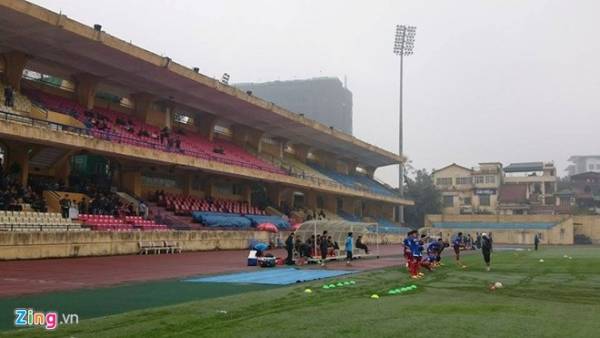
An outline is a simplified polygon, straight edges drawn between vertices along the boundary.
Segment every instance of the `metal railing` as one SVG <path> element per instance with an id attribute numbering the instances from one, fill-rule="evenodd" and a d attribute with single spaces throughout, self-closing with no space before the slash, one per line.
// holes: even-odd
<path id="1" fill-rule="evenodd" d="M 0 111 L 0 120 L 9 121 L 31 126 L 45 128 L 56 131 L 68 132 L 76 135 L 95 138 L 121 144 L 126 144 L 173 153 L 178 153 L 191 156 L 202 159 L 227 164 L 280 174 L 282 173 L 270 168 L 228 158 L 219 157 L 203 151 L 188 149 L 180 149 L 142 140 L 138 138 L 119 134 L 110 131 L 106 131 L 88 128 L 82 128 L 34 118 L 16 114 L 5 111 Z"/>

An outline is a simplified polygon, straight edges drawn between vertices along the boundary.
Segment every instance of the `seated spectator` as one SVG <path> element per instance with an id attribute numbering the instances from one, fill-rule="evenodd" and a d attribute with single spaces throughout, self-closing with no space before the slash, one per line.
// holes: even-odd
<path id="1" fill-rule="evenodd" d="M 149 137 L 150 135 L 146 129 L 140 129 L 140 131 L 138 131 L 138 136 L 143 137 Z"/>
<path id="2" fill-rule="evenodd" d="M 223 154 L 225 154 L 225 151 L 223 147 L 221 146 L 216 146 L 218 147 L 214 147 L 213 150 L 214 153 Z"/>
<path id="3" fill-rule="evenodd" d="M 126 123 L 121 117 L 117 117 L 115 121 L 116 124 L 119 125 L 126 125 Z"/>
<path id="4" fill-rule="evenodd" d="M 356 241 L 356 243 L 355 247 L 364 250 L 366 254 L 369 254 L 369 251 L 367 245 L 363 243 L 361 234 L 359 235 Z"/>

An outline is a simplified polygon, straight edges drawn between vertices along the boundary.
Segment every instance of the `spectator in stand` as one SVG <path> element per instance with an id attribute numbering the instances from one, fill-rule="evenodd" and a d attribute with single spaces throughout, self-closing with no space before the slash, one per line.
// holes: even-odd
<path id="1" fill-rule="evenodd" d="M 144 202 L 145 201 L 140 201 L 140 202 L 138 206 L 139 216 L 142 216 L 144 220 L 148 218 L 148 208 Z"/>
<path id="2" fill-rule="evenodd" d="M 319 219 L 326 219 L 326 214 L 325 214 L 323 209 L 321 209 L 318 215 L 319 215 Z"/>
<path id="3" fill-rule="evenodd" d="M 83 197 L 80 202 L 78 208 L 80 213 L 83 214 L 87 214 L 89 210 L 88 211 L 89 207 L 88 202 L 86 198 L 84 197 Z"/>
<path id="4" fill-rule="evenodd" d="M 124 126 L 128 124 L 120 117 L 117 117 L 115 121 L 116 124 L 118 125 L 122 125 Z"/>
<path id="5" fill-rule="evenodd" d="M 135 212 L 133 203 L 129 203 L 127 207 L 127 212 L 129 216 L 135 216 Z"/>
<path id="6" fill-rule="evenodd" d="M 13 107 L 14 105 L 14 93 L 13 88 L 9 85 L 4 88 L 4 93 L 5 103 L 4 101 L 5 106 L 9 107 Z"/>
<path id="7" fill-rule="evenodd" d="M 61 205 L 61 210 L 62 218 L 66 218 L 65 219 L 69 218 L 69 212 L 71 201 L 69 200 L 69 196 L 68 194 L 64 194 L 66 195 L 60 200 L 59 201 L 60 207 Z"/>

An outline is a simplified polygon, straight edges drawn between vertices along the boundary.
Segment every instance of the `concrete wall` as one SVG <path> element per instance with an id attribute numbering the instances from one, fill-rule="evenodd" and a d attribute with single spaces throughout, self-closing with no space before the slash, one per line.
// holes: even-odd
<path id="1" fill-rule="evenodd" d="M 590 238 L 593 244 L 600 244 L 600 216 L 573 216 L 574 231 L 574 235 L 582 235 L 586 236 Z"/>
<path id="2" fill-rule="evenodd" d="M 563 215 L 426 215 L 424 227 L 431 227 L 432 222 L 466 222 L 464 223 L 473 222 L 508 223 L 526 222 L 535 223 L 557 223 L 570 218 Z"/>
<path id="3" fill-rule="evenodd" d="M 0 260 L 33 259 L 61 257 L 99 256 L 112 255 L 135 254 L 139 251 L 138 241 L 170 241 L 179 242 L 183 250 L 190 251 L 234 249 L 247 249 L 250 239 L 268 242 L 269 233 L 253 231 L 234 231 L 202 230 L 197 231 L 138 232 L 102 232 L 98 231 L 82 232 L 40 232 L 26 233 L 12 232 L 0 233 Z"/>
<path id="4" fill-rule="evenodd" d="M 10 232 L 0 233 L 0 260 L 33 259 L 69 257 L 122 255 L 138 253 L 139 248 L 138 241 L 151 242 L 165 241 L 179 242 L 184 251 L 230 250 L 235 249 L 247 249 L 251 238 L 268 243 L 271 233 L 255 231 L 199 230 L 201 231 L 133 232 L 102 232 L 98 231 L 82 232 L 34 232 L 30 233 Z M 397 244 L 402 242 L 404 236 L 399 234 L 380 234 L 379 239 L 381 244 Z M 374 251 L 377 238 L 377 234 L 367 234 L 364 241 L 371 245 Z M 281 237 L 284 241 L 287 236 L 288 232 L 282 232 Z"/>
<path id="5" fill-rule="evenodd" d="M 574 223 L 573 218 L 569 217 L 550 215 L 427 215 L 425 219 L 425 226 L 422 230 L 430 233 L 434 235 L 440 235 L 446 240 L 450 239 L 456 233 L 461 232 L 465 235 L 470 234 L 475 238 L 477 232 L 482 232 L 493 233 L 493 239 L 495 243 L 504 244 L 533 244 L 533 238 L 536 233 L 542 234 L 542 244 L 574 244 Z M 508 223 L 522 222 L 525 223 L 558 223 L 557 225 L 548 230 L 542 229 L 519 229 L 501 230 L 482 227 L 474 229 L 447 229 L 431 228 L 433 222 L 460 222 L 467 223 L 471 222 Z"/>

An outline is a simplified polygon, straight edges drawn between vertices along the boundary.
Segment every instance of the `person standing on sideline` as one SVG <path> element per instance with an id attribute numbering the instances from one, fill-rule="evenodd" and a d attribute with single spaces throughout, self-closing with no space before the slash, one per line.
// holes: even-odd
<path id="1" fill-rule="evenodd" d="M 537 251 L 538 249 L 539 244 L 540 240 L 540 237 L 538 233 L 537 232 L 534 236 L 534 250 Z"/>
<path id="2" fill-rule="evenodd" d="M 285 243 L 287 252 L 287 256 L 286 261 L 285 260 L 286 265 L 294 265 L 293 255 L 294 245 L 294 232 L 291 232 L 287 238 Z"/>
<path id="3" fill-rule="evenodd" d="M 329 233 L 325 230 L 322 235 L 321 238 L 319 245 L 320 246 L 321 260 L 321 266 L 325 266 L 325 264 L 328 252 L 329 246 L 329 241 L 327 240 L 328 234 Z"/>
<path id="4" fill-rule="evenodd" d="M 490 271 L 491 254 L 492 248 L 492 242 L 491 240 L 486 233 L 482 233 L 482 242 L 481 247 L 482 253 L 486 267 L 486 271 Z"/>
<path id="5" fill-rule="evenodd" d="M 345 249 L 347 258 L 346 259 L 346 265 L 350 265 L 352 260 L 353 248 L 353 233 L 351 232 L 349 232 L 345 242 Z"/>

